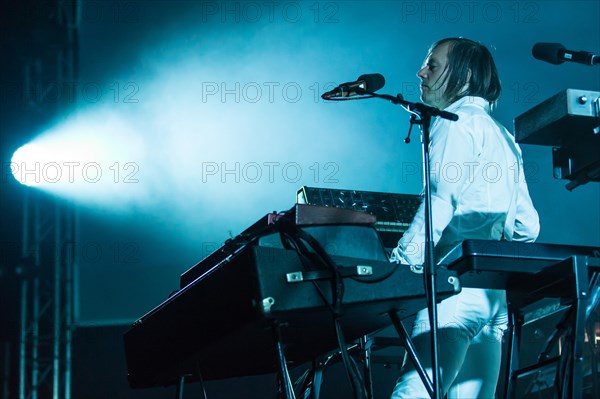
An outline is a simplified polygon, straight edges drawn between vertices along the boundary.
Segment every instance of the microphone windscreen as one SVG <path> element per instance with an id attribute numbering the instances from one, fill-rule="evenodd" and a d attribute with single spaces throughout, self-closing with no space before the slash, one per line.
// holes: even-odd
<path id="1" fill-rule="evenodd" d="M 565 61 L 560 59 L 559 54 L 560 50 L 564 50 L 565 49 L 563 45 L 559 43 L 536 43 L 532 49 L 532 53 L 533 57 L 539 60 L 545 61 L 555 65 L 561 64 Z"/>
<path id="2" fill-rule="evenodd" d="M 385 83 L 385 78 L 379 72 L 374 74 L 369 74 L 361 75 L 358 79 L 358 81 L 365 81 L 366 87 L 366 91 L 374 92 L 384 87 Z"/>

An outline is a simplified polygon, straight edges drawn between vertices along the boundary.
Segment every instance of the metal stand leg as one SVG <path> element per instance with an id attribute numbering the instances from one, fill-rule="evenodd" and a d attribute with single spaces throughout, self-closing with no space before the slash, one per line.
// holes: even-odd
<path id="1" fill-rule="evenodd" d="M 314 373 L 313 380 L 313 385 L 311 393 L 311 399 L 319 399 L 320 394 L 320 390 L 323 379 L 323 371 L 324 371 L 322 367 L 318 367 L 315 371 Z"/>
<path id="2" fill-rule="evenodd" d="M 515 397 L 516 389 L 513 376 L 513 372 L 519 368 L 519 353 L 520 343 L 519 339 L 522 322 L 517 307 L 513 305 L 512 301 L 509 301 L 508 305 L 509 317 L 509 337 L 507 351 L 507 355 L 505 379 L 505 386 L 504 399 L 511 399 Z"/>
<path id="3" fill-rule="evenodd" d="M 181 376 L 178 382 L 176 389 L 176 399 L 183 399 L 183 390 L 185 382 L 185 376 Z"/>
<path id="4" fill-rule="evenodd" d="M 367 399 L 373 399 L 373 387 L 372 383 L 371 362 L 371 339 L 367 336 L 362 336 L 359 341 L 359 346 L 361 351 L 363 367 L 363 376 L 365 385 L 365 389 L 367 393 Z"/>
<path id="5" fill-rule="evenodd" d="M 322 377 L 324 366 L 324 364 L 316 360 L 313 360 L 311 368 L 307 370 L 301 386 L 297 391 L 302 399 L 318 399 L 319 397 L 320 389 L 322 381 Z"/>
<path id="6" fill-rule="evenodd" d="M 600 390 L 598 368 L 598 362 L 600 354 L 598 346 L 593 338 L 589 340 L 589 344 L 591 356 L 590 362 L 591 364 L 592 388 L 592 397 L 600 397 Z M 594 324 L 588 324 L 588 337 L 595 337 Z M 589 319 L 585 322 L 589 323 Z"/>
<path id="7" fill-rule="evenodd" d="M 301 392 L 302 398 L 317 399 L 319 398 L 325 364 L 319 361 L 313 360 L 311 368 Z"/>
<path id="8" fill-rule="evenodd" d="M 300 391 L 303 395 L 302 398 L 318 399 L 320 394 L 320 390 L 323 380 L 323 374 L 328 364 L 340 361 L 341 357 L 341 352 L 336 352 L 325 359 L 313 361 L 312 367 Z M 363 370 L 364 388 L 366 397 L 362 396 L 366 399 L 374 399 L 371 368 L 371 353 L 372 339 L 368 336 L 364 336 L 359 339 L 358 345 L 354 347 L 358 352 L 357 357 L 359 357 Z"/>
<path id="9" fill-rule="evenodd" d="M 395 328 L 406 350 L 408 356 L 413 363 L 415 368 L 424 384 L 431 398 L 434 398 L 434 392 L 433 385 L 429 376 L 420 361 L 414 345 L 396 312 L 390 312 L 388 313 Z"/>
<path id="10" fill-rule="evenodd" d="M 575 277 L 575 283 L 573 288 L 575 292 L 576 299 L 573 305 L 575 308 L 575 317 L 573 333 L 571 338 L 573 351 L 570 367 L 571 369 L 571 378 L 570 385 L 571 391 L 568 397 L 577 399 L 582 397 L 583 381 L 583 352 L 586 315 L 586 310 L 589 299 L 588 300 L 589 282 L 588 275 L 587 258 L 574 257 L 572 258 L 573 273 Z"/>
<path id="11" fill-rule="evenodd" d="M 276 343 L 278 355 L 279 371 L 279 382 L 280 384 L 278 396 L 285 399 L 295 399 L 293 388 L 290 380 L 289 373 L 286 360 L 282 342 L 281 335 L 280 326 L 277 324 L 273 324 L 273 332 Z"/>

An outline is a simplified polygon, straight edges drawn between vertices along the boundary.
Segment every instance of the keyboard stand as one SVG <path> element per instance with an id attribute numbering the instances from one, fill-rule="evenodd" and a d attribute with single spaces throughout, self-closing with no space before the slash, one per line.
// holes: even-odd
<path id="1" fill-rule="evenodd" d="M 572 256 L 530 276 L 525 276 L 507 287 L 507 297 L 509 305 L 509 331 L 508 354 L 505 387 L 505 399 L 511 399 L 516 397 L 516 383 L 518 379 L 538 370 L 552 363 L 558 363 L 557 367 L 565 366 L 558 375 L 563 381 L 555 381 L 555 386 L 561 387 L 561 398 L 567 398 L 578 399 L 582 398 L 583 382 L 583 359 L 584 331 L 586 319 L 586 310 L 589 300 L 589 268 L 600 268 L 600 258 L 581 256 Z M 537 364 L 519 369 L 519 356 L 521 329 L 523 318 L 522 308 L 544 298 L 557 297 L 570 303 L 569 315 L 564 324 L 564 331 L 559 331 L 561 335 L 565 333 L 565 346 L 568 350 L 563 350 L 560 356 L 550 359 L 540 359 Z"/>

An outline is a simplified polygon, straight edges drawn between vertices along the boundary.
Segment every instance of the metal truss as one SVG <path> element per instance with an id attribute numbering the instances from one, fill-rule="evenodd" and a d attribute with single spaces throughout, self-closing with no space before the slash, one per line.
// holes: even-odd
<path id="1" fill-rule="evenodd" d="M 71 347 L 74 322 L 74 294 L 76 222 L 74 206 L 31 188 L 25 191 L 22 203 L 22 256 L 21 304 L 18 355 L 18 399 L 71 399 Z M 26 55 L 23 65 L 23 98 L 27 111 L 49 120 L 73 104 L 73 99 L 64 96 L 55 101 L 51 96 L 54 90 L 60 89 L 64 84 L 73 84 L 77 78 L 78 31 L 81 6 L 77 0 L 38 2 L 39 8 L 28 11 L 37 29 L 49 35 L 47 42 Z"/>
<path id="2" fill-rule="evenodd" d="M 71 349 L 74 306 L 74 291 L 75 253 L 74 248 L 75 226 L 75 216 L 73 208 L 43 194 L 34 192 L 25 192 L 23 207 L 23 259 L 28 260 L 22 272 L 23 278 L 21 284 L 21 310 L 19 350 L 19 399 L 54 398 L 70 398 L 71 358 Z"/>

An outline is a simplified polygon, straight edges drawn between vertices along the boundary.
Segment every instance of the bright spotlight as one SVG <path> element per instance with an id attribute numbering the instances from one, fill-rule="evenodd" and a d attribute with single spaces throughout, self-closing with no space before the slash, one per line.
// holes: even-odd
<path id="1" fill-rule="evenodd" d="M 10 165 L 10 171 L 16 180 L 22 184 L 68 198 L 82 200 L 87 203 L 110 202 L 129 200 L 135 201 L 140 198 L 141 185 L 138 184 L 142 173 L 140 166 L 144 156 L 144 145 L 139 133 L 120 115 L 110 112 L 99 112 L 93 115 L 87 114 L 75 116 L 40 135 L 35 139 L 19 148 L 13 155 Z"/>
<path id="2" fill-rule="evenodd" d="M 57 175 L 57 170 L 53 162 L 48 162 L 47 155 L 43 147 L 33 144 L 26 144 L 18 149 L 13 155 L 10 166 L 13 177 L 20 183 L 29 186 L 36 186 L 43 182 L 42 173 L 48 180 L 54 180 Z M 44 164 L 44 171 L 40 170 Z"/>
<path id="3" fill-rule="evenodd" d="M 104 160 L 102 147 L 86 145 L 76 142 L 70 142 L 57 139 L 53 140 L 47 140 L 43 143 L 29 143 L 19 148 L 14 154 L 12 158 L 11 170 L 16 180 L 27 186 L 37 186 L 51 191 L 60 187 L 64 190 L 66 184 L 75 185 L 101 183 L 106 172 L 117 168 L 117 162 L 112 165 Z"/>

